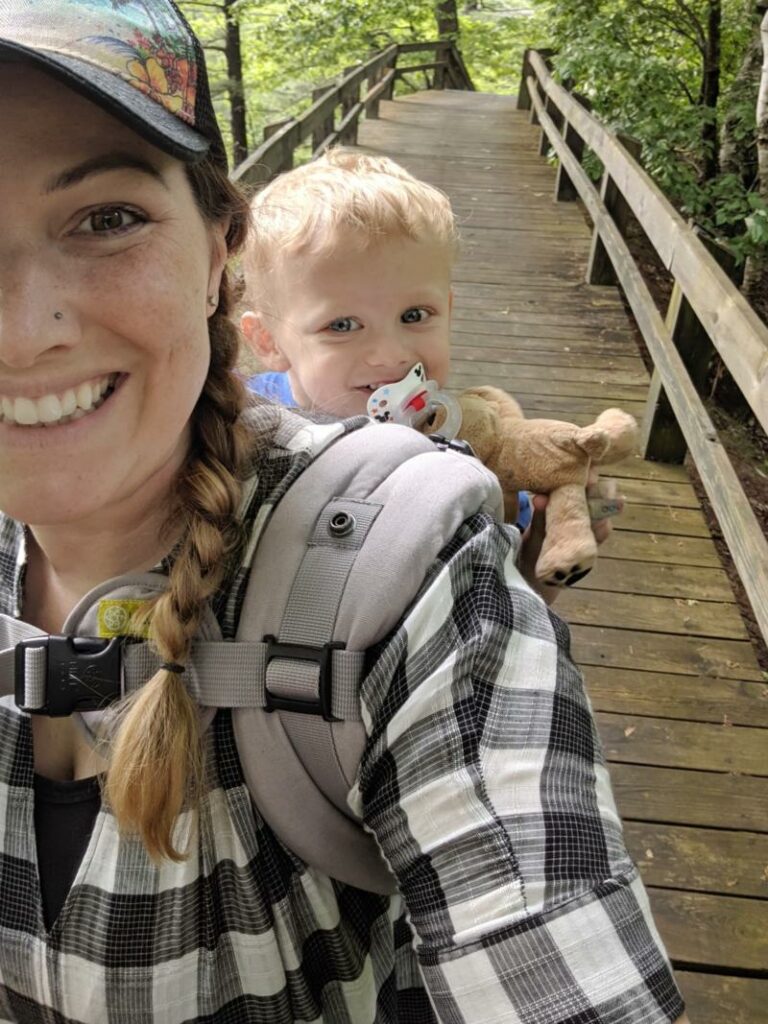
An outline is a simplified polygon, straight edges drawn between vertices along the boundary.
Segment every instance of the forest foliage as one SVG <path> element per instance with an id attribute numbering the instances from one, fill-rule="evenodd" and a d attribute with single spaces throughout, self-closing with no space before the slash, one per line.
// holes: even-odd
<path id="1" fill-rule="evenodd" d="M 478 90 L 513 94 L 518 88 L 522 54 L 526 46 L 552 47 L 555 73 L 590 98 L 596 113 L 613 128 L 636 136 L 643 144 L 644 164 L 679 209 L 713 235 L 727 238 L 739 257 L 762 263 L 768 246 L 768 185 L 760 186 L 756 146 L 755 106 L 762 59 L 759 32 L 761 15 L 754 0 L 472 0 L 458 4 L 460 49 Z M 223 126 L 229 124 L 229 91 L 233 85 L 225 61 L 225 17 L 239 29 L 249 150 L 260 144 L 264 126 L 300 112 L 310 101 L 311 91 L 393 41 L 433 40 L 437 36 L 434 0 L 182 0 L 181 5 L 207 45 L 215 101 Z"/>

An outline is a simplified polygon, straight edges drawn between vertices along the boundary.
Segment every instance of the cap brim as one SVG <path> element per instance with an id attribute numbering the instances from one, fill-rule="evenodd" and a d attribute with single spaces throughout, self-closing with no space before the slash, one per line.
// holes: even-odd
<path id="1" fill-rule="evenodd" d="M 197 162 L 207 154 L 211 145 L 209 140 L 141 91 L 118 76 L 94 65 L 59 54 L 29 49 L 21 45 L 0 39 L 0 60 L 5 56 L 26 60 L 54 76 L 110 113 L 159 148 L 185 162 Z"/>

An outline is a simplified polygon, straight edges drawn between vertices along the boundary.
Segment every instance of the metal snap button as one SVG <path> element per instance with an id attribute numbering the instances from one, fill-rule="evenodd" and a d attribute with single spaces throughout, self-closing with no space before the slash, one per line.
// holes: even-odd
<path id="1" fill-rule="evenodd" d="M 355 528 L 356 524 L 355 518 L 350 514 L 344 511 L 339 511 L 332 516 L 329 522 L 328 527 L 329 533 L 336 538 L 348 536 Z"/>

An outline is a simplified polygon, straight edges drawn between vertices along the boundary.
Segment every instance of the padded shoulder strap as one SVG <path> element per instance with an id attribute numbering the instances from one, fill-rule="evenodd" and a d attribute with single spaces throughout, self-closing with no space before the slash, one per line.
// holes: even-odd
<path id="1" fill-rule="evenodd" d="M 259 810 L 282 840 L 303 859 L 333 877 L 372 891 L 393 892 L 393 881 L 371 837 L 364 833 L 346 803 L 366 739 L 360 716 L 359 690 L 366 650 L 389 633 L 413 601 L 437 555 L 467 517 L 482 509 L 501 519 L 502 499 L 497 479 L 471 456 L 442 450 L 410 428 L 371 425 L 347 434 L 326 449 L 302 474 L 276 508 L 260 537 L 240 618 L 237 639 L 248 642 L 274 636 L 266 679 L 269 713 L 257 708 L 236 709 L 233 719 L 244 774 Z M 347 678 L 337 680 L 328 668 L 329 644 L 346 647 Z M 326 713 L 332 702 L 336 720 Z"/>

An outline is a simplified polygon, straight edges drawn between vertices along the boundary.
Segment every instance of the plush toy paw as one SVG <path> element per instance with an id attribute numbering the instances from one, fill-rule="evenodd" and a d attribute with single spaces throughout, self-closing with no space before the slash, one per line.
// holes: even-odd
<path id="1" fill-rule="evenodd" d="M 542 579 L 543 583 L 548 586 L 559 587 L 570 587 L 577 583 L 585 577 L 591 572 L 592 566 L 585 567 L 581 564 L 577 564 L 565 571 L 560 569 L 556 570 L 549 576 Z"/>

